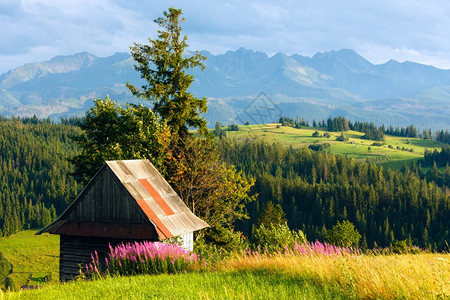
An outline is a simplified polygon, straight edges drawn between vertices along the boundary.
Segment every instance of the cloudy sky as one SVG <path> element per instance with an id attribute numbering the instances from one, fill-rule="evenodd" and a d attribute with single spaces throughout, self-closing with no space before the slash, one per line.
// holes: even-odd
<path id="1" fill-rule="evenodd" d="M 450 70 L 450 0 L 340 0 L 260 1 L 250 0 L 246 1 L 230 0 L 216 1 L 106 0 L 0 0 L 0 74 L 25 63 L 48 60 L 57 55 L 68 55 L 86 51 L 98 56 L 109 56 L 116 52 L 129 52 L 129 47 L 134 42 L 145 43 L 148 37 L 155 37 L 157 29 L 152 21 L 170 6 L 183 9 L 186 20 L 183 26 L 191 50 L 206 50 L 218 54 L 243 47 L 264 52 L 270 55 L 280 52 L 310 56 L 318 52 L 347 48 L 353 49 L 373 63 L 380 64 L 392 59 L 403 61 L 410 60 Z"/>

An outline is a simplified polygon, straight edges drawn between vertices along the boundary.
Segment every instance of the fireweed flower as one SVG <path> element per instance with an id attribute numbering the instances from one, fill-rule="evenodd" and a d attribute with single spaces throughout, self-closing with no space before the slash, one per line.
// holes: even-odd
<path id="1" fill-rule="evenodd" d="M 124 275 L 145 274 L 176 273 L 185 271 L 195 264 L 199 259 L 197 255 L 177 245 L 167 244 L 156 242 L 136 242 L 132 243 L 120 244 L 115 247 L 109 246 L 109 250 L 108 257 L 105 258 L 105 264 L 104 269 L 100 267 L 97 253 L 94 252 L 95 255 L 91 255 L 92 262 L 87 271 L 98 270 L 103 270 L 110 274 Z"/>

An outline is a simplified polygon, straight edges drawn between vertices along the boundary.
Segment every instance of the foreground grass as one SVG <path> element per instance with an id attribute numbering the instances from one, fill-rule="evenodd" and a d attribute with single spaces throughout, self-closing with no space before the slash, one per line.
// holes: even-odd
<path id="1" fill-rule="evenodd" d="M 245 270 L 237 271 L 206 272 L 174 275 L 142 276 L 107 278 L 106 279 L 49 286 L 41 290 L 25 291 L 2 295 L 6 299 L 143 299 L 343 299 L 347 298 L 337 289 L 333 287 L 321 287 L 311 283 L 287 276 L 258 270 L 245 271 Z"/>
<path id="2" fill-rule="evenodd" d="M 363 299 L 446 299 L 450 297 L 450 255 L 430 254 L 411 255 L 369 255 L 336 257 L 330 256 L 301 256 L 239 260 L 230 263 L 228 267 L 237 270 L 263 270 L 275 274 L 279 273 L 292 278 L 325 287 L 334 287 L 339 289 L 345 297 Z"/>
<path id="3" fill-rule="evenodd" d="M 0 238 L 0 250 L 6 258 L 13 266 L 13 271 L 12 276 L 14 280 L 19 286 L 27 284 L 30 285 L 40 285 L 44 284 L 44 277 L 51 274 L 51 281 L 56 283 L 59 279 L 59 236 L 44 234 L 39 236 L 35 236 L 36 230 L 26 230 L 8 237 Z"/>
<path id="4" fill-rule="evenodd" d="M 6 299 L 97 299 L 101 298 L 128 299 L 301 299 L 444 299 L 450 296 L 450 254 L 421 254 L 419 255 L 377 255 L 343 256 L 309 255 L 299 256 L 253 257 L 239 258 L 226 262 L 215 271 L 196 272 L 187 274 L 106 278 L 101 280 L 73 282 L 68 284 L 52 285 L 36 291 L 24 291 L 2 295 Z"/>

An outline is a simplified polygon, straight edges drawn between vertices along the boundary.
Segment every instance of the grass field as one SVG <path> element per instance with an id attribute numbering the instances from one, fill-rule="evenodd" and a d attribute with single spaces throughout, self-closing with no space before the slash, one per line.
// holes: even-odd
<path id="1" fill-rule="evenodd" d="M 267 256 L 263 255 L 237 256 L 233 259 L 225 261 L 207 271 L 196 271 L 188 274 L 150 276 L 146 275 L 127 277 L 108 277 L 101 280 L 81 281 L 62 284 L 58 282 L 58 263 L 59 237 L 50 235 L 34 236 L 35 231 L 25 231 L 10 237 L 0 239 L 0 246 L 5 256 L 14 264 L 14 276 L 24 284 L 31 278 L 31 284 L 43 285 L 43 289 L 13 292 L 0 292 L 0 299 L 445 299 L 450 297 L 450 254 L 427 253 L 423 254 L 387 255 L 322 255 L 316 254 Z M 43 276 L 52 273 L 53 281 L 49 283 L 42 283 Z"/>
<path id="2" fill-rule="evenodd" d="M 59 236 L 45 234 L 38 236 L 34 235 L 37 231 L 30 230 L 24 231 L 17 234 L 7 237 L 0 238 L 0 250 L 6 258 L 10 261 L 13 266 L 13 271 L 12 276 L 14 280 L 19 286 L 24 285 L 41 285 L 45 284 L 44 279 L 46 275 L 51 275 L 51 282 L 58 282 L 59 278 Z"/>
<path id="3" fill-rule="evenodd" d="M 336 141 L 336 137 L 340 136 L 342 132 L 329 132 L 322 128 L 318 128 L 306 127 L 298 129 L 287 126 L 281 126 L 281 124 L 274 123 L 272 124 L 267 124 L 239 126 L 239 131 L 226 131 L 227 136 L 239 139 L 251 139 L 262 140 L 271 143 L 275 142 L 295 148 L 306 147 L 315 143 L 320 144 L 329 143 L 330 147 L 324 150 L 334 154 L 342 154 L 353 158 L 358 161 L 368 160 L 387 167 L 394 168 L 400 168 L 406 162 L 408 167 L 413 160 L 416 161 L 423 158 L 425 149 L 432 150 L 441 148 L 444 144 L 433 140 L 427 140 L 416 138 L 408 138 L 385 135 L 385 140 L 382 146 L 373 146 L 374 141 L 362 139 L 363 133 L 352 131 L 347 131 L 343 133 L 349 140 L 345 142 Z M 321 137 L 313 137 L 312 134 L 316 131 L 320 132 Z M 322 137 L 325 132 L 330 133 L 330 138 Z"/>
<path id="4" fill-rule="evenodd" d="M 219 266 L 217 270 L 174 275 L 141 276 L 106 278 L 102 280 L 71 282 L 67 284 L 55 284 L 47 286 L 40 290 L 5 293 L 2 297 L 10 299 L 445 299 L 450 296 L 450 254 L 412 254 L 410 255 L 346 255 L 342 256 L 326 255 L 313 255 L 262 257 L 257 256 L 233 259 Z"/>

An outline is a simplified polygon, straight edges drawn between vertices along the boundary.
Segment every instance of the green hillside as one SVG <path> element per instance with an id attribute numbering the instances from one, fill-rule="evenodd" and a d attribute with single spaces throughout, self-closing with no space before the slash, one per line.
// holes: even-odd
<path id="1" fill-rule="evenodd" d="M 353 158 L 357 161 L 364 161 L 368 160 L 382 166 L 396 169 L 402 167 L 406 161 L 408 167 L 412 161 L 417 161 L 423 158 L 425 149 L 432 150 L 441 148 L 445 144 L 434 140 L 417 138 L 410 138 L 385 135 L 385 141 L 379 142 L 371 140 L 362 139 L 363 133 L 354 131 L 345 131 L 344 136 L 348 138 L 348 141 L 342 142 L 335 139 L 341 135 L 341 132 L 329 132 L 324 128 L 304 127 L 299 129 L 288 126 L 283 126 L 279 123 L 273 123 L 269 124 L 249 125 L 239 126 L 239 131 L 226 131 L 227 137 L 235 138 L 239 140 L 260 140 L 272 143 L 280 143 L 286 146 L 295 148 L 306 147 L 316 144 L 323 144 L 328 143 L 330 146 L 323 150 L 333 154 L 341 154 Z M 312 137 L 315 131 L 319 133 L 320 137 Z M 325 132 L 329 134 L 329 138 L 324 137 Z M 381 146 L 375 146 L 374 143 L 381 143 Z M 224 131 L 229 127 L 223 127 Z"/>
<path id="2" fill-rule="evenodd" d="M 0 250 L 8 261 L 13 265 L 13 271 L 10 275 L 17 286 L 28 285 L 41 285 L 46 284 L 46 281 L 51 282 L 57 282 L 59 279 L 59 236 L 45 234 L 38 236 L 34 235 L 36 231 L 30 230 L 26 230 L 8 237 L 0 238 Z"/>

